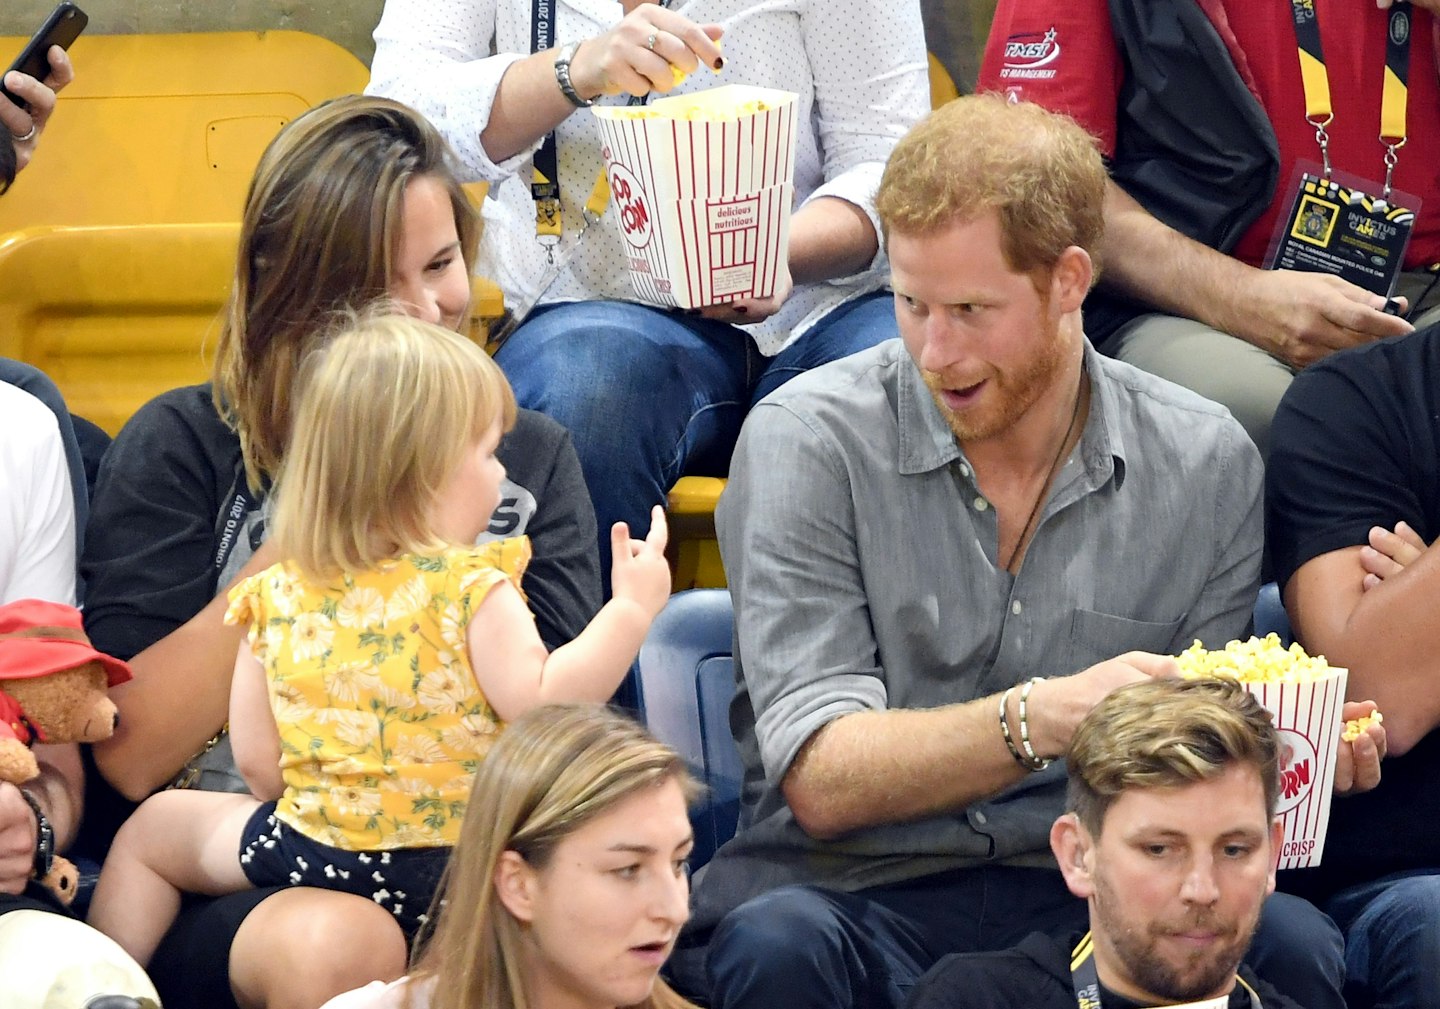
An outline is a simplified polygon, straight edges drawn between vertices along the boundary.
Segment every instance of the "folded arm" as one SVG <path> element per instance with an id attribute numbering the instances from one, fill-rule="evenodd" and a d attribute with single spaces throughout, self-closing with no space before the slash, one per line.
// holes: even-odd
<path id="1" fill-rule="evenodd" d="M 1304 563 L 1284 588 L 1285 603 L 1299 639 L 1309 652 L 1324 654 L 1332 664 L 1350 669 L 1347 692 L 1353 698 L 1373 699 L 1384 714 L 1389 753 L 1404 754 L 1440 723 L 1440 694 L 1434 687 L 1440 680 L 1440 650 L 1435 646 L 1434 601 L 1440 593 L 1440 551 L 1429 549 L 1406 568 L 1367 592 L 1363 587 L 1366 572 L 1361 563 L 1362 545 L 1325 553 Z"/>

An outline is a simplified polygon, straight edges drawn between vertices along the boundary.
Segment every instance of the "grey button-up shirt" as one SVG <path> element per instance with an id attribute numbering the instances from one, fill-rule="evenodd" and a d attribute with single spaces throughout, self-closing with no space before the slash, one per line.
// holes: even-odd
<path id="1" fill-rule="evenodd" d="M 1093 397 L 1081 440 L 1058 474 L 1018 576 L 999 566 L 997 517 L 901 341 L 895 340 L 796 378 L 754 408 L 744 427 L 717 515 L 719 538 L 737 616 L 737 697 L 730 716 L 746 769 L 741 832 L 702 873 L 697 889 L 696 924 L 702 926 L 749 897 L 784 883 L 805 882 L 851 890 L 984 863 L 1052 866 L 1047 834 L 1063 803 L 1064 767 L 1059 763 L 999 794 L 948 815 L 861 830 L 832 841 L 813 840 L 796 825 L 779 785 L 803 743 L 828 721 L 856 711 L 933 707 L 991 695 L 1032 676 L 1063 676 L 1133 649 L 1173 654 L 1197 639 L 1216 647 L 1246 631 L 1258 585 L 1262 542 L 1262 460 L 1227 410 L 1192 393 L 1084 348 Z"/>

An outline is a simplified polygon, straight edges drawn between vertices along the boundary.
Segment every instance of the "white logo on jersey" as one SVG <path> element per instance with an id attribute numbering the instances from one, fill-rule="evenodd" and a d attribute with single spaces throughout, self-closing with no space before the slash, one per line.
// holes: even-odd
<path id="1" fill-rule="evenodd" d="M 1050 67 L 1060 57 L 1061 47 L 1057 40 L 1058 32 L 1053 26 L 1044 33 L 1026 33 L 1009 36 L 1004 45 L 1004 60 L 1000 73 L 1001 79 L 1048 79 L 1056 76 L 1056 70 Z"/>

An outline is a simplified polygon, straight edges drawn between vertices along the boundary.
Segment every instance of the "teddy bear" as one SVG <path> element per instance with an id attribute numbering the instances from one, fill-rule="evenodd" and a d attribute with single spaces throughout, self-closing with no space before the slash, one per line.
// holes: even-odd
<path id="1" fill-rule="evenodd" d="M 127 664 L 95 650 L 84 632 L 80 613 L 72 606 L 28 598 L 0 606 L 0 780 L 21 786 L 41 773 L 30 743 L 98 742 L 109 738 L 118 724 L 118 710 L 106 694 L 107 688 L 132 678 Z M 55 857 L 51 870 L 41 881 L 66 905 L 74 898 L 78 875 L 70 861 Z"/>

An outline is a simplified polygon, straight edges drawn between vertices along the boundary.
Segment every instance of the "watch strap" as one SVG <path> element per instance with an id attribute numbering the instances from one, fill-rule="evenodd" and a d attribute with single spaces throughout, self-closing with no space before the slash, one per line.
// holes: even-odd
<path id="1" fill-rule="evenodd" d="M 579 44 L 571 42 L 560 48 L 554 63 L 555 76 L 562 93 L 571 104 L 578 108 L 587 108 L 595 105 L 595 99 L 583 99 L 575 89 L 572 82 L 570 72 L 570 66 Z"/>
<path id="2" fill-rule="evenodd" d="M 34 858 L 34 873 L 36 878 L 43 878 L 49 874 L 54 864 L 55 852 L 55 836 L 53 827 L 34 796 L 29 790 L 21 788 L 20 792 L 36 817 L 37 825 L 37 834 Z"/>

